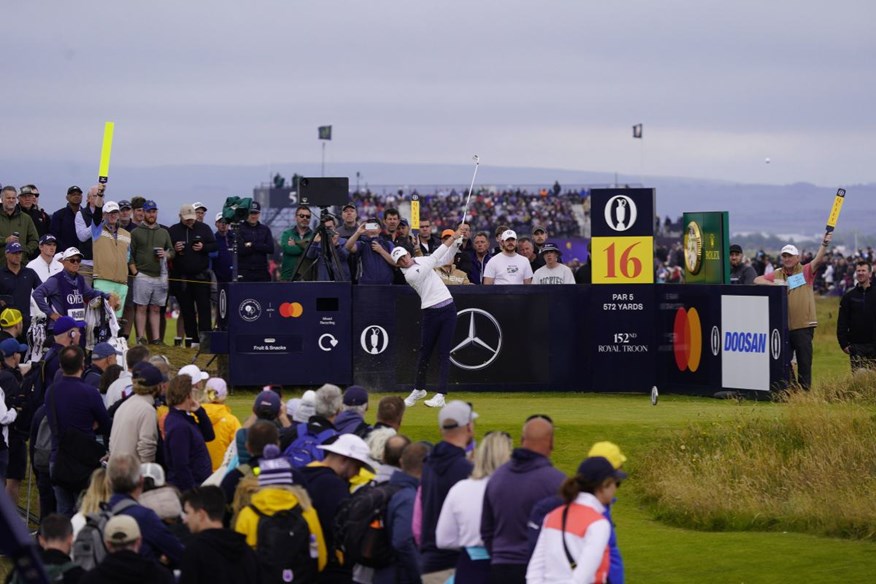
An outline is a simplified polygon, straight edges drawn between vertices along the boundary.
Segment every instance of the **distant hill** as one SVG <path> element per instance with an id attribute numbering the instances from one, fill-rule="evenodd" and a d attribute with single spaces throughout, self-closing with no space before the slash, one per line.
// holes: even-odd
<path id="1" fill-rule="evenodd" d="M 876 216 L 876 184 L 818 186 L 806 183 L 787 185 L 762 185 L 703 179 L 652 176 L 644 178 L 644 184 L 657 188 L 657 207 L 659 215 L 676 217 L 684 211 L 728 210 L 732 232 L 815 235 L 822 231 L 837 187 L 842 186 L 849 191 L 841 218 L 839 236 L 856 232 L 863 235 L 876 233 L 872 217 Z M 268 181 L 278 171 L 288 179 L 295 172 L 308 176 L 320 176 L 320 164 L 290 164 L 279 167 L 275 165 L 243 166 L 194 165 L 146 167 L 113 167 L 109 184 L 110 195 L 118 199 L 140 194 L 156 200 L 160 207 L 177 209 L 181 201 L 202 201 L 209 206 L 211 213 L 218 211 L 226 196 L 250 195 L 254 186 Z M 351 188 L 356 187 L 356 172 L 360 173 L 359 185 L 382 193 L 417 186 L 421 193 L 440 188 L 468 189 L 474 165 L 400 164 L 376 163 L 336 163 L 327 166 L 326 173 L 331 176 L 349 176 Z M 19 162 L 0 159 L 0 183 L 19 185 L 34 181 L 42 190 L 41 204 L 51 210 L 61 207 L 67 186 L 75 183 L 84 188 L 96 180 L 95 166 L 71 162 Z M 478 172 L 477 186 L 503 188 L 513 185 L 534 187 L 551 186 L 556 179 L 565 188 L 593 185 L 607 186 L 617 181 L 620 185 L 641 186 L 640 177 L 563 169 L 494 167 L 484 162 Z"/>

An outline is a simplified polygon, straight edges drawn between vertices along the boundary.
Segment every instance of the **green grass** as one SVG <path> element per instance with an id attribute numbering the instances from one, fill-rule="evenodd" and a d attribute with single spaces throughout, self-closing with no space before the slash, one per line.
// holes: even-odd
<path id="1" fill-rule="evenodd" d="M 662 396 L 659 405 L 653 408 L 646 396 L 554 393 L 535 394 L 465 393 L 453 397 L 473 402 L 481 416 L 476 427 L 478 437 L 492 429 L 508 430 L 518 442 L 523 421 L 531 413 L 547 413 L 557 422 L 554 462 L 563 472 L 572 472 L 595 440 L 610 440 L 619 444 L 629 459 L 625 467 L 632 477 L 621 488 L 614 515 L 629 582 L 666 583 L 696 583 L 859 582 L 870 581 L 876 561 L 876 543 L 790 532 L 730 531 L 702 531 L 672 526 L 655 519 L 652 507 L 644 501 L 648 486 L 637 478 L 637 469 L 642 468 L 653 447 L 693 426 L 717 432 L 735 423 L 741 415 L 750 420 L 782 420 L 789 414 L 787 404 L 724 401 L 680 396 Z M 817 302 L 821 325 L 815 335 L 814 384 L 829 383 L 848 372 L 848 357 L 839 351 L 835 338 L 836 298 Z M 418 439 L 438 440 L 437 412 L 419 405 L 407 411 L 402 432 Z M 249 414 L 254 392 L 238 392 L 229 397 L 229 403 L 241 420 Z M 189 363 L 195 351 L 169 348 L 165 352 L 177 366 Z M 837 507 L 843 503 L 833 498 L 830 490 L 824 492 L 824 506 Z M 196 363 L 203 367 L 209 357 L 201 356 Z M 669 466 L 661 470 L 670 475 L 678 470 Z M 824 408 L 843 408 L 842 404 L 823 404 Z M 372 396 L 372 409 L 381 396 Z M 301 393 L 290 390 L 287 398 Z M 716 491 L 715 498 L 729 495 Z"/>

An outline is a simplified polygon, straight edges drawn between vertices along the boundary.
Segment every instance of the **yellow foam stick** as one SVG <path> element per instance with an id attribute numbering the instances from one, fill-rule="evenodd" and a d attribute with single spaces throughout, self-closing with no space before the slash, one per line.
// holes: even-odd
<path id="1" fill-rule="evenodd" d="M 411 203 L 411 230 L 419 230 L 420 226 L 420 207 L 419 198 L 417 195 L 413 195 Z"/>
<path id="2" fill-rule="evenodd" d="M 99 183 L 104 184 L 108 182 L 108 177 L 114 130 L 114 122 L 106 122 L 105 127 L 101 152 L 99 171 Z"/>
<path id="3" fill-rule="evenodd" d="M 826 226 L 826 232 L 831 232 L 834 230 L 839 217 L 846 193 L 845 189 L 839 188 L 837 191 L 835 198 Z"/>

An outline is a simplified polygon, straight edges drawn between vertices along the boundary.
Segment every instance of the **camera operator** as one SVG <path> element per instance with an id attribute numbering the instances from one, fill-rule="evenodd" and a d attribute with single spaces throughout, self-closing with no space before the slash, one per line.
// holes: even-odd
<path id="1" fill-rule="evenodd" d="M 171 292 L 178 300 L 183 318 L 188 345 L 193 346 L 199 342 L 199 331 L 206 332 L 211 330 L 211 275 L 209 271 L 209 254 L 217 249 L 217 244 L 211 228 L 204 223 L 196 221 L 196 211 L 190 203 L 180 207 L 180 222 L 169 227 L 169 231 L 176 255 L 174 259 L 171 274 Z"/>
<path id="2" fill-rule="evenodd" d="M 241 223 L 239 228 L 238 265 L 238 280 L 242 282 L 267 282 L 271 281 L 268 265 L 268 256 L 274 253 L 274 244 L 272 234 L 269 228 L 260 222 L 260 204 L 254 200 L 250 206 L 247 220 Z"/>
<path id="3" fill-rule="evenodd" d="M 337 231 L 335 216 L 325 212 L 321 217 L 321 222 L 330 241 L 327 247 L 323 248 L 322 237 L 319 232 L 315 235 L 305 254 L 305 258 L 314 261 L 316 265 L 316 281 L 350 281 L 349 258 L 349 252 L 342 246 L 346 242 Z M 336 264 L 332 258 L 332 254 L 338 258 Z"/>

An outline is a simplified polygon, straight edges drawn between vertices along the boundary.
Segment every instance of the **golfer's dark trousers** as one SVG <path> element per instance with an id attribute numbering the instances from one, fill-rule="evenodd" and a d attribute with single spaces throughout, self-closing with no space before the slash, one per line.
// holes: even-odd
<path id="1" fill-rule="evenodd" d="M 208 331 L 212 330 L 211 315 L 211 303 L 210 299 L 211 283 L 209 279 L 205 281 L 184 282 L 178 284 L 173 291 L 179 303 L 187 337 L 199 343 L 199 331 Z M 184 275 L 183 278 L 190 277 Z"/>
<path id="2" fill-rule="evenodd" d="M 439 374 L 439 383 L 437 391 L 443 394 L 447 393 L 451 346 L 455 329 L 457 314 L 455 304 L 450 300 L 447 304 L 422 310 L 421 343 L 420 352 L 418 360 L 415 389 L 426 389 L 426 375 L 430 359 L 433 352 L 437 347 Z"/>
<path id="3" fill-rule="evenodd" d="M 797 367 L 797 380 L 802 389 L 809 390 L 811 386 L 812 378 L 812 367 L 814 327 L 790 330 L 789 338 L 791 349 L 796 355 Z"/>

